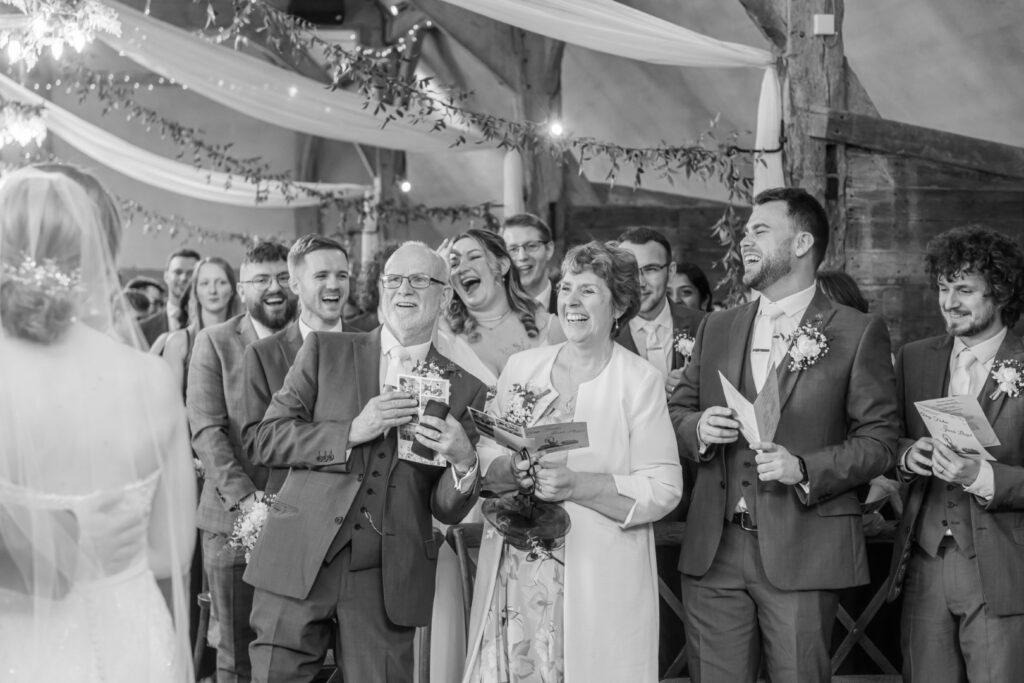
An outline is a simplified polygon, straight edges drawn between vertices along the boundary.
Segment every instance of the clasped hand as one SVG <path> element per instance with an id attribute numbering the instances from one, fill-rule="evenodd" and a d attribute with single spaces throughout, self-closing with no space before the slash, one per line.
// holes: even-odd
<path id="1" fill-rule="evenodd" d="M 388 430 L 410 422 L 418 411 L 418 402 L 414 395 L 408 392 L 391 390 L 384 392 L 370 400 L 351 424 L 349 435 L 349 445 L 353 446 L 373 440 Z"/>
<path id="2" fill-rule="evenodd" d="M 576 473 L 567 467 L 567 452 L 547 453 L 537 455 L 531 454 L 531 461 L 526 461 L 516 456 L 512 456 L 512 468 L 520 489 L 529 490 L 532 486 L 534 495 L 540 500 L 555 502 L 569 500 L 575 493 Z"/>
<path id="3" fill-rule="evenodd" d="M 750 444 L 750 448 L 756 452 L 755 458 L 759 479 L 763 481 L 778 481 L 787 485 L 795 485 L 802 481 L 803 477 L 798 458 L 792 454 L 783 446 L 769 442 L 757 442 Z"/>
<path id="4" fill-rule="evenodd" d="M 473 448 L 460 422 L 449 414 L 443 419 L 433 416 L 425 415 L 420 418 L 415 437 L 417 441 L 442 456 L 460 472 L 465 473 L 473 466 L 475 455 Z"/>
<path id="5" fill-rule="evenodd" d="M 908 450 L 904 463 L 907 470 L 921 476 L 933 476 L 950 483 L 968 487 L 977 480 L 980 470 L 980 461 L 961 456 L 945 444 L 928 437 L 924 437 L 917 440 Z"/>

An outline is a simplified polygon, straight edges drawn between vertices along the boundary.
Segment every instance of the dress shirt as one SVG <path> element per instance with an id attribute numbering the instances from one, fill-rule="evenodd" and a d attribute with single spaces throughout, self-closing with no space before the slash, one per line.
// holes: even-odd
<path id="1" fill-rule="evenodd" d="M 545 285 L 539 294 L 534 297 L 534 300 L 539 303 L 543 310 L 547 312 L 549 304 L 552 290 L 552 286 L 550 278 L 544 276 Z"/>
<path id="2" fill-rule="evenodd" d="M 336 324 L 329 329 L 321 330 L 313 330 L 305 321 L 300 318 L 299 321 L 299 329 L 301 337 L 304 341 L 309 334 L 314 331 L 331 332 L 343 332 L 343 324 L 340 319 Z"/>
<path id="3" fill-rule="evenodd" d="M 671 313 L 671 309 L 666 298 L 663 304 L 662 309 L 654 319 L 649 321 L 636 316 L 629 321 L 630 330 L 638 351 L 647 360 L 666 378 L 671 367 L 674 323 Z"/>
<path id="4" fill-rule="evenodd" d="M 178 318 L 181 311 L 181 306 L 168 300 L 166 305 L 164 314 L 166 315 L 168 323 L 168 331 L 174 331 L 180 329 Z"/>
<path id="5" fill-rule="evenodd" d="M 971 379 L 969 395 L 976 396 L 983 388 L 991 371 L 996 355 L 1004 340 L 1007 332 L 1005 327 L 995 337 L 968 348 L 961 338 L 955 338 L 950 358 L 950 377 L 952 377 L 956 364 L 956 360 L 962 350 L 969 348 L 978 360 L 971 369 Z M 986 502 L 990 501 L 994 494 L 994 474 L 991 464 L 985 460 L 981 460 L 978 476 L 972 484 L 964 487 L 965 491 L 974 495 Z M 952 533 L 947 528 L 947 533 Z"/>
<path id="6" fill-rule="evenodd" d="M 250 315 L 249 319 L 255 330 L 258 339 L 263 339 L 269 336 L 275 332 L 259 321 Z"/>
<path id="7" fill-rule="evenodd" d="M 388 369 L 392 360 L 392 356 L 402 345 L 393 334 L 385 323 L 381 328 L 381 349 L 380 372 L 380 383 L 383 389 L 388 373 Z M 475 457 L 473 464 L 466 473 L 460 476 L 453 465 L 451 469 L 456 488 L 461 493 L 466 493 L 471 490 L 477 476 L 479 459 Z M 405 347 L 404 348 L 409 358 L 410 368 L 419 362 L 425 361 L 431 345 L 430 341 L 424 343 Z"/>

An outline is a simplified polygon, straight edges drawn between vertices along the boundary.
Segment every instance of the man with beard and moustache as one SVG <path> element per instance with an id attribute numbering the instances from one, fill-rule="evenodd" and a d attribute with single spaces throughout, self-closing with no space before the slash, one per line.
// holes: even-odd
<path id="1" fill-rule="evenodd" d="M 1021 338 L 1010 329 L 1021 315 L 1024 292 L 1024 253 L 1015 239 L 981 226 L 954 229 L 934 238 L 925 249 L 929 279 L 938 286 L 938 301 L 948 334 L 906 344 L 897 354 L 896 369 L 901 421 L 899 473 L 911 482 L 894 550 L 890 599 L 905 589 L 901 631 L 904 681 L 964 681 L 993 683 L 1024 680 L 1024 534 L 1021 522 L 1024 502 L 1024 400 L 1016 398 L 1024 349 Z M 993 460 L 963 455 L 930 437 L 914 402 L 956 395 L 976 396 L 1000 443 L 987 449 Z M 1003 368 L 1016 368 L 1018 378 L 1001 385 L 996 375 Z"/>
<path id="2" fill-rule="evenodd" d="M 248 345 L 281 329 L 293 319 L 296 307 L 294 296 L 288 295 L 287 247 L 275 242 L 259 241 L 249 248 L 241 265 L 238 292 L 247 312 L 214 326 L 203 329 L 197 336 L 188 371 L 187 402 L 193 449 L 205 467 L 205 479 L 197 515 L 197 525 L 201 531 L 203 566 L 208 578 L 212 615 L 219 631 L 217 651 L 217 679 L 219 683 L 250 681 L 251 671 L 248 648 L 254 634 L 249 625 L 253 589 L 241 579 L 245 568 L 244 552 L 229 547 L 228 540 L 238 513 L 247 511 L 262 497 L 268 477 L 267 469 L 253 464 L 243 453 L 240 433 L 244 418 L 242 407 L 246 387 L 243 380 L 243 353 Z"/>
<path id="3" fill-rule="evenodd" d="M 669 404 L 682 455 L 698 464 L 680 559 L 686 636 L 689 646 L 689 672 L 695 683 L 756 681 L 764 645 L 766 676 L 776 683 L 829 681 L 831 634 L 838 603 L 837 590 L 869 582 L 858 489 L 894 465 L 897 433 L 896 389 L 888 333 L 882 318 L 833 303 L 816 288 L 815 273 L 824 256 L 829 236 L 828 216 L 815 198 L 801 189 L 778 188 L 758 194 L 740 245 L 744 264 L 744 284 L 761 292 L 760 300 L 706 317 L 698 330 L 693 355 Z M 727 403 L 720 374 L 752 402 L 772 372 L 777 376 L 779 419 L 775 432 L 749 444 Z"/>
<path id="4" fill-rule="evenodd" d="M 526 292 L 550 314 L 555 314 L 557 307 L 557 293 L 554 286 L 559 279 L 549 277 L 548 266 L 554 254 L 554 247 L 551 230 L 543 220 L 533 214 L 523 213 L 508 217 L 502 224 L 501 235 L 519 273 L 521 283 Z"/>
<path id="5" fill-rule="evenodd" d="M 299 318 L 271 336 L 256 341 L 246 349 L 243 364 L 246 390 L 244 394 L 242 440 L 245 454 L 252 460 L 256 429 L 262 420 L 273 395 L 280 389 L 296 355 L 310 332 L 341 331 L 341 308 L 333 305 L 335 295 L 342 302 L 348 299 L 350 283 L 347 251 L 336 241 L 320 235 L 307 235 L 298 239 L 288 252 L 288 265 L 291 276 L 291 290 L 288 294 L 293 302 L 297 298 L 309 304 L 304 305 Z M 272 469 L 265 490 L 269 494 L 276 494 L 288 473 L 288 469 Z M 322 300 L 327 297 L 329 305 Z"/>

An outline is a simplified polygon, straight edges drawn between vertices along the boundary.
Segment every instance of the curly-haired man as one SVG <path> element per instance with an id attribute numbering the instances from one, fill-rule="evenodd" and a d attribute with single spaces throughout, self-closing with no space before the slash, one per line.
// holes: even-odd
<path id="1" fill-rule="evenodd" d="M 896 368 L 901 413 L 900 472 L 911 484 L 894 554 L 891 598 L 903 590 L 902 643 L 905 681 L 999 682 L 1024 680 L 1024 557 L 1024 357 L 1024 343 L 1009 329 L 1020 318 L 1024 285 L 1024 252 L 1015 239 L 979 226 L 968 226 L 939 235 L 927 246 L 926 261 L 930 279 L 937 285 L 939 303 L 948 334 L 907 344 L 897 355 Z M 993 459 L 954 451 L 945 444 L 930 438 L 914 402 L 956 395 L 976 396 L 1000 443 L 988 449 Z M 1017 379 L 1001 383 L 993 376 L 1003 368 L 1015 369 Z"/>

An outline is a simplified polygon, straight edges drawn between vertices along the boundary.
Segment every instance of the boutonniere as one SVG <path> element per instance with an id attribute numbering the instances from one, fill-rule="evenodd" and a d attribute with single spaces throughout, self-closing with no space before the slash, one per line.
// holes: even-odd
<path id="1" fill-rule="evenodd" d="M 245 563 L 249 562 L 252 552 L 264 526 L 271 506 L 276 496 L 269 494 L 256 501 L 248 511 L 239 514 L 234 523 L 231 535 L 228 539 L 228 546 L 234 549 L 244 550 Z"/>
<path id="2" fill-rule="evenodd" d="M 509 400 L 502 418 L 518 426 L 525 426 L 529 421 L 539 399 L 550 392 L 550 388 L 539 393 L 534 389 L 532 383 L 522 384 L 514 383 L 509 391 Z"/>
<path id="3" fill-rule="evenodd" d="M 828 340 L 818 327 L 819 319 L 813 322 L 801 325 L 791 334 L 784 337 L 791 360 L 789 367 L 791 371 L 800 371 L 808 368 L 815 364 L 829 352 Z"/>
<path id="4" fill-rule="evenodd" d="M 458 367 L 453 363 L 449 362 L 443 366 L 432 360 L 421 360 L 416 363 L 411 370 L 410 374 L 429 379 L 447 379 L 453 376 L 461 376 Z"/>
<path id="5" fill-rule="evenodd" d="M 991 376 L 997 383 L 997 389 L 990 395 L 990 399 L 995 400 L 1004 394 L 1014 398 L 1019 396 L 1024 385 L 1024 365 L 1017 359 L 1004 359 L 995 363 L 991 372 Z"/>
<path id="6" fill-rule="evenodd" d="M 673 344 L 674 350 L 682 356 L 688 361 L 692 357 L 695 342 L 695 338 L 688 334 L 688 329 L 675 334 Z"/>

